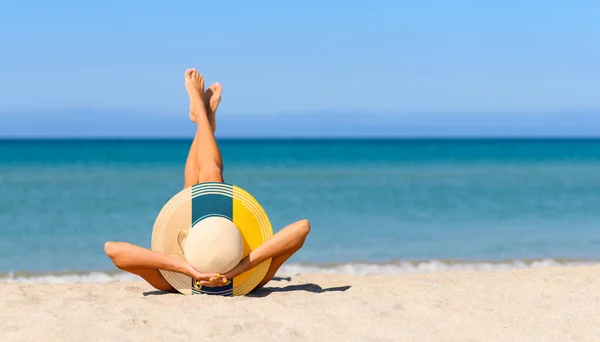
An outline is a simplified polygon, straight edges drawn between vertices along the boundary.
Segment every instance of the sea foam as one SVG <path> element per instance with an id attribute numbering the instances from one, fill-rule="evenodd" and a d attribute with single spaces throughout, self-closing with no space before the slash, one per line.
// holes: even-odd
<path id="1" fill-rule="evenodd" d="M 344 274 L 361 276 L 370 275 L 388 275 L 443 272 L 450 271 L 485 271 L 527 269 L 563 266 L 600 265 L 600 261 L 592 260 L 567 260 L 542 259 L 538 260 L 516 260 L 485 262 L 478 262 L 443 260 L 413 261 L 398 261 L 386 263 L 346 263 L 325 265 L 292 263 L 282 266 L 277 275 L 281 277 L 303 274 Z M 90 272 L 66 272 L 40 273 L 12 272 L 0 274 L 0 282 L 19 283 L 94 283 L 140 281 L 139 277 L 125 272 L 117 271 L 92 271 Z"/>

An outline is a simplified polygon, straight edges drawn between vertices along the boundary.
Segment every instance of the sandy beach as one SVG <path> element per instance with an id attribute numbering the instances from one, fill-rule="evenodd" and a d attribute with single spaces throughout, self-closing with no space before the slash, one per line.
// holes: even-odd
<path id="1" fill-rule="evenodd" d="M 371 340 L 412 341 L 597 341 L 600 335 L 600 266 L 581 266 L 503 271 L 435 273 L 391 276 L 301 275 L 274 280 L 264 288 L 247 297 L 184 296 L 155 291 L 143 282 L 123 282 L 78 284 L 34 284 L 0 283 L 0 341 L 175 341 L 208 340 L 228 341 L 234 339 L 246 341 L 304 340 L 321 341 L 329 340 L 360 341 Z"/>

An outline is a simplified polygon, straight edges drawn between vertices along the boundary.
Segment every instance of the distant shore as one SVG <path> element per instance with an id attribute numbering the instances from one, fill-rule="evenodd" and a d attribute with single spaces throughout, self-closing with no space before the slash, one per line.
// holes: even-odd
<path id="1" fill-rule="evenodd" d="M 337 274 L 309 274 L 277 279 L 248 297 L 227 298 L 210 296 L 186 296 L 155 291 L 143 282 L 32 284 L 0 282 L 0 305 L 3 318 L 0 322 L 0 341 L 118 340 L 123 341 L 191 340 L 196 338 L 241 339 L 248 341 L 306 340 L 485 341 L 596 341 L 600 333 L 600 266 L 571 266 L 512 270 L 441 272 L 423 274 L 356 276 Z"/>

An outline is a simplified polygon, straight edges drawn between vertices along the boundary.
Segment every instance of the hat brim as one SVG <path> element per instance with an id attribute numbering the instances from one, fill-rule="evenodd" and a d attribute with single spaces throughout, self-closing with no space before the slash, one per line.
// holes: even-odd
<path id="1" fill-rule="evenodd" d="M 151 248 L 154 251 L 182 258 L 183 254 L 177 242 L 178 234 L 191 228 L 202 219 L 212 216 L 224 217 L 232 221 L 240 231 L 244 244 L 243 258 L 273 235 L 272 227 L 266 212 L 254 197 L 244 190 L 234 185 L 223 183 L 207 182 L 194 185 L 181 191 L 171 198 L 163 207 L 158 215 L 153 228 Z M 252 290 L 262 281 L 270 266 L 271 258 L 236 277 L 227 285 L 222 287 L 209 287 L 196 285 L 196 280 L 183 274 L 164 270 L 159 271 L 169 284 L 179 292 L 186 295 L 199 294 L 210 294 L 228 296 L 243 296 Z"/>

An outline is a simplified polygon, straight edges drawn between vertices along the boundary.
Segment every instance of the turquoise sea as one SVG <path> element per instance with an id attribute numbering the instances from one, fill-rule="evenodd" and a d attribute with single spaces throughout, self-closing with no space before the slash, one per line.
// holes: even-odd
<path id="1" fill-rule="evenodd" d="M 558 264 L 595 262 L 600 260 L 600 140 L 433 140 L 222 140 L 220 144 L 225 164 L 225 180 L 247 189 L 263 204 L 276 230 L 298 219 L 307 218 L 312 222 L 312 232 L 304 247 L 281 272 L 343 272 L 359 274 L 425 272 L 453 269 L 480 269 L 538 267 Z M 151 230 L 157 214 L 168 199 L 182 188 L 184 164 L 190 140 L 0 140 L 0 280 L 21 281 L 103 281 L 130 278 L 115 270 L 103 253 L 103 242 L 110 240 L 127 241 L 149 247 Z"/>

